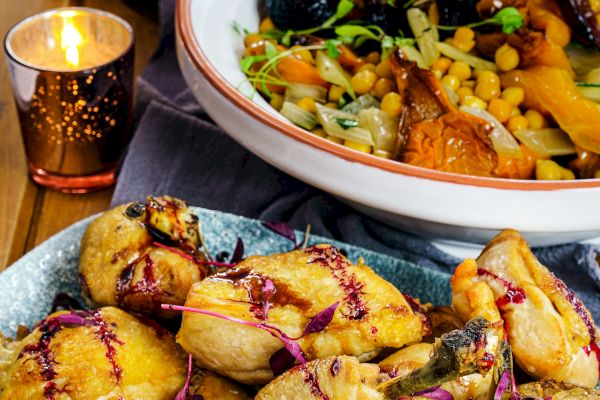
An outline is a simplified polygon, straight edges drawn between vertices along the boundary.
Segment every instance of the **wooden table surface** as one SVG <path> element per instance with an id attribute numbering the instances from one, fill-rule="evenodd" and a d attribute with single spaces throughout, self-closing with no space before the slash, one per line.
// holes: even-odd
<path id="1" fill-rule="evenodd" d="M 0 60 L 0 271 L 50 236 L 77 221 L 90 215 L 106 209 L 109 205 L 113 189 L 109 189 L 84 195 L 65 194 L 41 188 L 32 182 L 28 177 L 25 157 L 20 135 L 20 131 L 5 59 L 4 51 L 0 51 Z M 2 40 L 9 28 L 24 17 L 49 9 L 66 6 L 83 6 L 107 10 L 125 19 L 133 26 L 136 35 L 135 74 L 139 75 L 155 49 L 158 39 L 158 29 L 156 0 L 21 0 L 3 5 L 0 14 L 0 36 Z"/>

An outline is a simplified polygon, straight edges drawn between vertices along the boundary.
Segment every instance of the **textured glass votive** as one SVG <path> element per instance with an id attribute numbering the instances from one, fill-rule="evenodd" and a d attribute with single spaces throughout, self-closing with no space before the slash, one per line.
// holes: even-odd
<path id="1" fill-rule="evenodd" d="M 33 180 L 43 186 L 68 192 L 86 192 L 114 184 L 116 166 L 131 136 L 131 123 L 134 41 L 133 30 L 127 22 L 109 13 L 89 8 L 63 8 L 49 11 L 27 18 L 13 27 L 6 36 L 5 47 L 30 174 Z"/>

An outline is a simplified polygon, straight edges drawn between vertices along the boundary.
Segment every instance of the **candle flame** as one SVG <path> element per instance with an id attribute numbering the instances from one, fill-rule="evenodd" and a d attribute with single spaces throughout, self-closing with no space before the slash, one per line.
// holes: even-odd
<path id="1" fill-rule="evenodd" d="M 61 47 L 65 52 L 65 56 L 67 64 L 72 67 L 77 67 L 79 64 L 79 47 L 84 42 L 81 34 L 74 25 L 72 19 L 66 16 L 65 15 L 63 27 L 60 35 L 61 41 Z"/>

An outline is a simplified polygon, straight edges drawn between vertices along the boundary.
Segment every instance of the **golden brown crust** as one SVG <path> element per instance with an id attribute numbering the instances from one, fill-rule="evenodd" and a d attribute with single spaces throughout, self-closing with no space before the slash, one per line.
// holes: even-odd
<path id="1" fill-rule="evenodd" d="M 236 269 L 209 277 L 193 286 L 186 301 L 186 306 L 204 309 L 250 321 L 260 322 L 262 318 L 261 291 L 267 279 L 274 283 L 275 293 L 271 299 L 267 322 L 281 329 L 290 337 L 300 337 L 310 319 L 336 302 L 340 302 L 332 321 L 321 333 L 310 334 L 297 341 L 309 359 L 320 358 L 341 354 L 359 356 L 363 361 L 372 358 L 384 347 L 400 347 L 406 344 L 419 342 L 427 329 L 420 314 L 415 313 L 402 294 L 392 285 L 377 275 L 367 266 L 353 265 L 334 248 L 327 245 L 320 245 L 303 250 L 268 256 L 252 256 L 240 263 Z M 262 330 L 213 317 L 185 312 L 177 340 L 201 365 L 242 382 L 254 384 L 265 383 L 272 379 L 269 359 L 283 344 Z M 229 349 L 228 354 L 223 354 L 222 347 Z"/>

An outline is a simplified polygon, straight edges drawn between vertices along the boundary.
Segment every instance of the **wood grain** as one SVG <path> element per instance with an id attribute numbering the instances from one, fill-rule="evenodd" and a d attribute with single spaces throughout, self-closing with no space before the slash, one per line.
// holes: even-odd
<path id="1" fill-rule="evenodd" d="M 109 205 L 113 189 L 82 195 L 73 195 L 50 191 L 33 184 L 27 175 L 26 161 L 21 141 L 19 126 L 7 69 L 5 65 L 5 54 L 1 51 L 0 61 L 0 222 L 0 271 L 31 249 L 52 235 L 79 220 L 106 209 Z M 125 2 L 120 0 L 23 0 L 18 3 L 3 6 L 0 15 L 0 37 L 3 37 L 10 27 L 23 18 L 47 9 L 65 6 L 84 6 L 102 9 L 113 13 L 127 20 L 133 27 L 136 38 L 136 52 L 135 75 L 139 75 L 154 52 L 158 39 L 158 27 L 155 1 L 130 0 Z"/>

